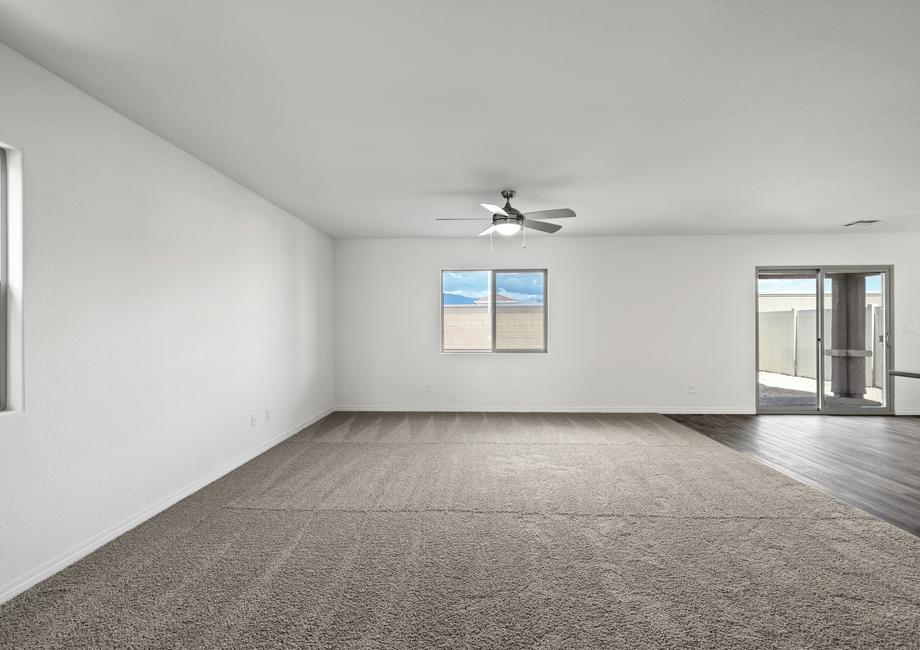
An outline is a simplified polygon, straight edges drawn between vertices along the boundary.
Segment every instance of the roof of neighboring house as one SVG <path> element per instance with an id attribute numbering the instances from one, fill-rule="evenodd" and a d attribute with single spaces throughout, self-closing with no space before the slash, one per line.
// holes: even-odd
<path id="1" fill-rule="evenodd" d="M 496 294 L 495 299 L 496 303 L 516 303 L 517 301 L 510 297 L 500 294 Z M 476 300 L 476 304 L 488 304 L 490 298 L 486 297 L 483 297 Z"/>
<path id="2" fill-rule="evenodd" d="M 449 293 L 443 293 L 443 305 L 484 305 L 489 303 L 489 296 L 484 296 L 476 299 L 459 294 Z M 496 294 L 496 303 L 515 304 L 519 302 L 508 296 L 501 294 Z"/>

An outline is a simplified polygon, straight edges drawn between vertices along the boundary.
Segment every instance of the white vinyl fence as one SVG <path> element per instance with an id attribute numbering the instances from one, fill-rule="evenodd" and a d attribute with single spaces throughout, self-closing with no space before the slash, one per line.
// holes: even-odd
<path id="1" fill-rule="evenodd" d="M 793 376 L 816 378 L 816 310 L 791 309 L 784 311 L 759 312 L 759 370 Z M 882 388 L 885 353 L 883 340 L 884 328 L 884 308 L 880 306 L 866 305 L 866 350 L 873 352 L 866 360 L 866 385 Z M 824 315 L 824 331 L 828 334 L 831 330 L 832 309 L 826 309 Z M 827 380 L 831 375 L 830 357 L 825 357 L 824 375 Z"/>

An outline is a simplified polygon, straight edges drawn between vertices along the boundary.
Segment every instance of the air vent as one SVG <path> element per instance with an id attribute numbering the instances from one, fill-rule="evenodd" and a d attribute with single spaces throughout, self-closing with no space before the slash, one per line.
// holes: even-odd
<path id="1" fill-rule="evenodd" d="M 864 227 L 880 223 L 880 220 L 876 219 L 863 219 L 843 224 L 842 228 L 843 227 Z"/>

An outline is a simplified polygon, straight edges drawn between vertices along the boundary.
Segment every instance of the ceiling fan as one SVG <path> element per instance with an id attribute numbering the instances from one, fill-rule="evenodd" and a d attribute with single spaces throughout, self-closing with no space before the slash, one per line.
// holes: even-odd
<path id="1" fill-rule="evenodd" d="M 545 210 L 522 213 L 511 206 L 510 200 L 515 197 L 516 191 L 507 188 L 500 193 L 506 201 L 504 207 L 484 203 L 480 205 L 492 214 L 491 218 L 492 224 L 480 233 L 479 236 L 490 235 L 494 233 L 505 236 L 510 236 L 526 228 L 537 230 L 548 233 L 554 233 L 561 229 L 561 225 L 540 220 L 545 219 L 571 218 L 576 216 L 575 212 L 568 208 Z M 442 218 L 436 219 L 445 221 L 462 220 L 487 220 L 486 216 L 479 218 Z"/>

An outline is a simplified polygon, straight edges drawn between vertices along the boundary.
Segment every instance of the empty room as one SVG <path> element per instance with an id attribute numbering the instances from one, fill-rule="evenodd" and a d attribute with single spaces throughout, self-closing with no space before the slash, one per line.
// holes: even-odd
<path id="1" fill-rule="evenodd" d="M 323 648 L 920 649 L 920 2 L 909 0 L 508 0 L 4 0 L 0 2 L 0 649 Z"/>

